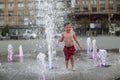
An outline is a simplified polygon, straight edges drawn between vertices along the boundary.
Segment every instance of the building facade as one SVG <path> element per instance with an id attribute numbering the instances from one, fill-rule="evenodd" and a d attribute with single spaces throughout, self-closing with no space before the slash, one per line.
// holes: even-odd
<path id="1" fill-rule="evenodd" d="M 14 26 L 18 26 L 20 25 L 25 26 L 31 24 L 35 24 L 36 22 L 36 21 L 35 17 L 38 9 L 37 9 L 36 5 L 38 2 L 38 0 L 0 0 L 0 27 L 2 27 L 6 25 Z M 58 21 L 55 23 L 59 25 L 64 24 L 64 18 L 63 20 L 64 16 L 64 7 L 65 9 L 64 4 L 64 0 L 56 0 L 56 15 L 57 13 L 56 17 Z M 42 15 L 43 14 L 45 13 L 38 13 Z"/>
<path id="2" fill-rule="evenodd" d="M 114 31 L 113 27 L 114 28 L 112 25 L 112 23 L 120 23 L 120 1 L 118 0 L 65 0 L 65 7 L 68 11 L 68 17 L 67 17 L 70 22 L 74 24 L 75 27 L 79 28 L 79 31 L 77 32 L 84 33 L 86 34 L 87 30 L 94 30 L 95 32 L 99 32 L 100 34 L 104 32 L 103 31 L 107 33 L 109 33 L 111 31 L 111 27 Z M 96 25 L 98 26 L 93 28 L 93 25 L 91 29 L 91 25 L 89 24 L 94 23 L 96 24 L 94 25 L 98 24 Z M 105 25 L 106 24 L 108 25 Z"/>
<path id="3" fill-rule="evenodd" d="M 26 25 L 30 23 L 28 22 L 32 20 L 30 19 L 34 16 L 31 16 L 29 11 L 32 11 L 30 9 L 32 8 L 30 8 L 32 5 L 33 0 L 0 0 L 0 26 L 4 26 L 8 24 L 8 25 L 12 26 L 17 25 Z"/>
<path id="4" fill-rule="evenodd" d="M 100 22 L 101 24 L 101 21 L 108 21 L 109 23 L 116 22 L 120 22 L 120 1 L 118 0 L 55 0 L 56 2 L 56 17 L 55 22 L 57 27 L 62 30 L 61 28 L 65 22 L 70 22 L 76 25 L 78 25 L 82 23 L 86 24 Z M 0 28 L 2 28 L 7 25 L 12 26 L 27 26 L 32 24 L 36 24 L 35 13 L 37 13 L 37 9 L 35 5 L 37 4 L 37 0 L 0 0 Z M 86 20 L 86 21 L 84 20 L 85 18 Z M 80 27 L 79 25 L 78 27 Z"/>
<path id="5" fill-rule="evenodd" d="M 96 20 L 99 19 L 104 19 L 104 18 L 108 19 L 110 16 L 112 21 L 113 19 L 111 18 L 114 18 L 114 20 L 117 19 L 115 20 L 120 20 L 120 16 L 119 18 L 120 12 L 120 1 L 118 0 L 65 0 L 66 8 L 70 10 L 69 17 L 73 18 L 72 19 L 76 18 L 74 19 L 79 19 L 79 21 L 82 17 L 87 16 L 90 20 L 91 22 Z"/>

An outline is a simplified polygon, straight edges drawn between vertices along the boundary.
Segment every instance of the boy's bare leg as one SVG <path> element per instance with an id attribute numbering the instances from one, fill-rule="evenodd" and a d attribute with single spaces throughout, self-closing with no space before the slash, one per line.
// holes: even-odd
<path id="1" fill-rule="evenodd" d="M 71 62 L 72 70 L 74 71 L 75 70 L 74 67 L 74 56 L 72 54 L 71 58 Z"/>
<path id="2" fill-rule="evenodd" d="M 67 59 L 66 61 L 66 71 L 68 71 L 68 65 L 69 61 Z"/>

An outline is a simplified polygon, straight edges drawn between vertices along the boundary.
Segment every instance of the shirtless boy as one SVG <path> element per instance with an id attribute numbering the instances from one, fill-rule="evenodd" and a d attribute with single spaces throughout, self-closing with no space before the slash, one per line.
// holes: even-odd
<path id="1" fill-rule="evenodd" d="M 74 42 L 75 40 L 78 45 L 81 51 L 82 49 L 82 47 L 81 47 L 79 42 L 76 36 L 75 32 L 72 31 L 72 28 L 70 23 L 66 23 L 64 26 L 64 32 L 62 32 L 61 36 L 58 40 L 58 42 L 62 42 L 63 41 L 65 45 L 63 50 L 64 52 L 65 57 L 66 71 L 68 71 L 68 68 L 69 58 L 71 61 L 72 70 L 74 71 L 74 58 L 75 50 L 76 50 L 74 46 Z"/>

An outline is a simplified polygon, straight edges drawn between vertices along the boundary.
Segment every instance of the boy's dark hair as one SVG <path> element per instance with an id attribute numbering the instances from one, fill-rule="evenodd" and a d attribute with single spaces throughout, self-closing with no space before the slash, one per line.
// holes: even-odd
<path id="1" fill-rule="evenodd" d="M 68 22 L 64 24 L 64 28 L 65 26 L 71 24 Z"/>

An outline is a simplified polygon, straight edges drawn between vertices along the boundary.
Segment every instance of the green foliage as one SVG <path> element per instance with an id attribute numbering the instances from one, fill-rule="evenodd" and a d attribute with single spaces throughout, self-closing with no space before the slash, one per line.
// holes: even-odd
<path id="1" fill-rule="evenodd" d="M 119 31 L 115 31 L 115 35 L 118 36 L 120 36 L 120 29 Z"/>
<path id="2" fill-rule="evenodd" d="M 120 27 L 120 23 L 118 21 L 116 24 L 116 27 Z"/>
<path id="3" fill-rule="evenodd" d="M 83 24 L 89 24 L 90 22 L 91 21 L 87 18 L 83 18 L 79 21 Z"/>
<path id="4" fill-rule="evenodd" d="M 2 36 L 6 36 L 6 35 L 9 31 L 9 25 L 7 24 L 2 30 L 2 34 L 1 32 Z"/>
<path id="5" fill-rule="evenodd" d="M 106 29 L 107 24 L 108 26 L 108 21 L 102 21 L 101 24 L 102 29 Z"/>

